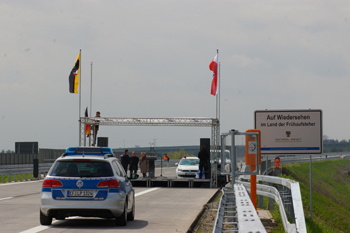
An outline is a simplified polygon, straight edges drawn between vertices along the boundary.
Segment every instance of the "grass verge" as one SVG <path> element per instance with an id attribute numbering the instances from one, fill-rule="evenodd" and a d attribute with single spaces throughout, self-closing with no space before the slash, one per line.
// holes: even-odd
<path id="1" fill-rule="evenodd" d="M 298 181 L 300 185 L 302 199 L 306 223 L 307 231 L 313 233 L 350 232 L 350 202 L 348 201 L 350 198 L 350 174 L 349 176 L 350 161 L 346 159 L 337 159 L 333 160 L 319 161 L 312 163 L 312 207 L 313 219 L 311 219 L 310 189 L 309 170 L 309 162 L 302 163 L 283 165 L 283 177 Z"/>
<path id="2" fill-rule="evenodd" d="M 16 182 L 22 180 L 22 181 L 25 180 L 34 179 L 33 174 L 27 173 L 29 174 L 24 174 L 18 175 L 20 174 L 12 175 L 0 175 L 0 183 Z M 21 180 L 20 178 L 21 176 Z"/>

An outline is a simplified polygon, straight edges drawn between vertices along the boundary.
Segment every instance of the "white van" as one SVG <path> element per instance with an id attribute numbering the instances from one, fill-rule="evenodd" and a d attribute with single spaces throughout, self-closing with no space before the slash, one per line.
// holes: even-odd
<path id="1" fill-rule="evenodd" d="M 224 153 L 223 157 L 225 165 L 227 164 L 231 164 L 230 153 L 230 151 L 229 150 L 225 150 Z M 221 150 L 217 150 L 218 154 L 218 164 L 222 165 L 221 164 Z M 210 150 L 211 157 L 212 159 L 212 155 L 214 152 L 214 150 Z"/>

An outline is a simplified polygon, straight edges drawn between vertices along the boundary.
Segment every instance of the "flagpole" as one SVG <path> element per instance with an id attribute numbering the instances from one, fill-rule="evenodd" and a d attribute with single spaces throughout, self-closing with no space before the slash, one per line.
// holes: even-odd
<path id="1" fill-rule="evenodd" d="M 220 72 L 219 75 L 217 77 L 219 80 L 218 79 L 218 84 L 219 84 L 217 88 L 219 89 L 217 89 L 216 102 L 216 117 L 218 120 L 220 116 L 219 113 L 220 115 L 219 110 L 219 103 L 218 105 L 220 98 L 219 100 L 220 91 Z M 219 64 L 217 65 L 221 64 L 219 62 L 219 51 L 217 48 L 217 60 Z M 218 69 L 219 71 L 219 66 Z"/>
<path id="2" fill-rule="evenodd" d="M 219 82 L 219 89 L 218 93 L 219 95 L 218 99 L 219 98 L 218 113 L 219 117 L 218 115 L 219 125 L 219 136 L 220 134 L 220 127 L 221 123 L 220 118 L 221 118 L 220 109 L 221 105 L 220 107 L 221 100 L 220 102 L 221 98 L 221 80 L 220 76 L 221 74 L 220 70 L 221 66 L 220 68 L 221 65 L 219 61 L 219 68 L 218 66 L 219 70 L 219 76 L 218 74 Z"/>
<path id="3" fill-rule="evenodd" d="M 217 48 L 217 54 L 218 58 L 217 56 L 218 62 L 218 89 L 217 94 L 218 92 L 217 97 L 217 111 L 218 127 L 218 132 L 217 132 L 220 137 L 220 123 L 221 125 L 220 116 L 220 106 L 221 90 L 221 84 L 220 86 L 221 81 L 220 74 L 221 76 L 220 68 L 219 55 L 219 51 Z M 220 143 L 221 142 L 217 142 L 219 143 L 217 146 L 219 146 L 219 145 Z"/>
<path id="4" fill-rule="evenodd" d="M 81 65 L 81 50 L 80 48 L 80 53 L 79 58 L 80 56 L 79 63 L 79 85 L 80 83 L 79 88 L 79 145 L 81 145 L 81 70 L 82 72 Z"/>
<path id="5" fill-rule="evenodd" d="M 91 79 L 90 94 L 90 116 L 92 116 L 92 75 L 93 67 L 93 63 L 91 60 Z"/>
<path id="6" fill-rule="evenodd" d="M 91 60 L 91 78 L 90 93 L 90 117 L 92 117 L 92 75 L 93 67 L 93 63 Z M 92 127 L 90 126 L 89 141 L 89 146 L 91 146 L 91 129 Z"/>

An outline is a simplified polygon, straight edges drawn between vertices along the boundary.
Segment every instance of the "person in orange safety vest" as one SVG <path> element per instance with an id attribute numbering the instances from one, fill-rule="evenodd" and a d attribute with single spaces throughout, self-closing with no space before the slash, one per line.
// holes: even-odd
<path id="1" fill-rule="evenodd" d="M 275 159 L 275 165 L 278 169 L 280 166 L 280 159 L 278 155 Z"/>

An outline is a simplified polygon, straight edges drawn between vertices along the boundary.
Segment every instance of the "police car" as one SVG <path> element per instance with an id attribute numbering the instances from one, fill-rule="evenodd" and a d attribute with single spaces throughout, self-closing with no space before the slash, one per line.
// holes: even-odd
<path id="1" fill-rule="evenodd" d="M 130 221 L 134 220 L 135 210 L 135 192 L 124 170 L 119 161 L 113 154 L 111 148 L 105 147 L 69 147 L 63 155 L 56 160 L 50 169 L 42 184 L 40 214 L 40 223 L 43 225 L 51 225 L 53 217 L 59 221 L 71 216 L 90 217 L 115 218 L 116 225 L 125 226 L 128 220 Z"/>

